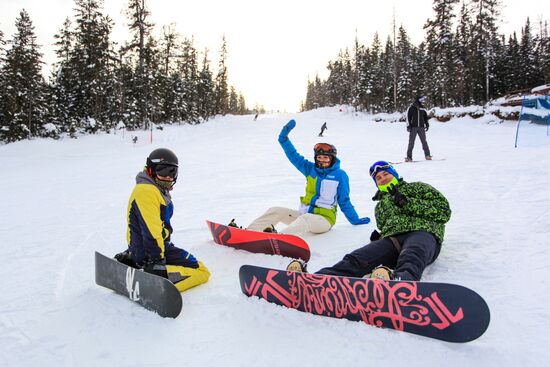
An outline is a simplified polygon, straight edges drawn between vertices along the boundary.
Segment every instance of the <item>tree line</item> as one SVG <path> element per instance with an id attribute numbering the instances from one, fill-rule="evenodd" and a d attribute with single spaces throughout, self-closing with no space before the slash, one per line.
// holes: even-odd
<path id="1" fill-rule="evenodd" d="M 0 141 L 9 142 L 39 136 L 56 138 L 65 133 L 75 138 L 78 134 L 106 131 L 123 126 L 129 129 L 147 129 L 151 124 L 181 122 L 195 124 L 200 123 L 217 114 L 241 114 L 248 113 L 244 96 L 228 83 L 226 37 L 222 37 L 217 73 L 212 72 L 208 49 L 201 53 L 195 48 L 193 38 L 183 37 L 176 32 L 174 25 L 163 26 L 160 37 L 153 36 L 153 23 L 145 0 L 129 0 L 126 10 L 132 40 L 119 46 L 110 39 L 114 22 L 103 10 L 103 0 L 74 0 L 74 16 L 65 20 L 55 37 L 56 60 L 48 79 L 42 75 L 42 56 L 29 14 L 23 9 L 16 20 L 16 31 L 11 40 L 7 40 L 0 30 Z"/>
<path id="2" fill-rule="evenodd" d="M 353 49 L 346 48 L 340 51 L 336 60 L 329 61 L 327 66 L 329 73 L 325 81 L 317 76 L 308 82 L 305 101 L 302 105 L 302 111 L 319 107 L 348 104 L 372 113 L 402 111 L 411 103 L 415 95 L 427 95 L 431 105 L 447 107 L 484 104 L 494 98 L 528 89 L 550 82 L 550 38 L 547 22 L 540 21 L 538 25 L 539 31 L 535 33 L 529 17 L 519 36 L 515 32 L 507 38 L 499 33 L 499 19 L 502 6 L 499 0 L 472 0 L 468 1 L 450 0 L 433 0 L 433 16 L 424 24 L 425 38 L 418 46 L 412 44 L 404 27 L 396 28 L 394 18 L 393 37 L 389 35 L 384 45 L 376 33 L 370 46 L 360 44 L 356 38 Z"/>

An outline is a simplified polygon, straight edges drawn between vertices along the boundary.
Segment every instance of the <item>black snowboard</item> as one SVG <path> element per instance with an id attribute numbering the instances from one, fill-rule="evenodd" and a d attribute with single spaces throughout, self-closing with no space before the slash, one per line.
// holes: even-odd
<path id="1" fill-rule="evenodd" d="M 463 286 L 443 283 L 403 281 L 390 281 L 290 272 L 247 265 L 240 267 L 239 275 L 242 292 L 249 296 L 256 296 L 273 303 L 313 314 L 364 322 L 375 326 L 393 329 L 450 342 L 469 342 L 481 336 L 489 326 L 490 312 L 485 300 L 475 292 Z"/>
<path id="2" fill-rule="evenodd" d="M 107 288 L 127 297 L 131 300 L 147 309 L 155 312 L 164 317 L 176 318 L 180 314 L 182 307 L 182 298 L 180 293 L 173 283 L 169 280 L 162 277 L 147 273 L 141 270 L 133 268 L 121 263 L 114 259 L 95 252 L 95 276 L 96 284 Z"/>

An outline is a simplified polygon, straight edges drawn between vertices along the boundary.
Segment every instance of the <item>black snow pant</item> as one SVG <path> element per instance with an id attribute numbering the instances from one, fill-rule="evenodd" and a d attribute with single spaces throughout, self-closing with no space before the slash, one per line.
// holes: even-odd
<path id="1" fill-rule="evenodd" d="M 394 269 L 394 276 L 399 279 L 404 280 L 412 280 L 416 281 L 420 280 L 423 272 L 427 265 L 435 261 L 439 254 L 440 250 L 440 245 L 432 234 L 424 231 L 415 231 L 397 235 L 391 237 L 398 242 L 396 243 L 389 237 L 374 241 L 344 256 L 342 260 L 333 266 L 324 268 L 315 273 L 321 274 L 356 277 L 362 277 L 370 273 L 376 266 L 383 265 Z"/>
<path id="2" fill-rule="evenodd" d="M 421 141 L 423 150 L 425 156 L 430 156 L 430 150 L 427 142 L 425 128 L 423 127 L 412 127 L 409 135 L 409 139 L 407 151 L 407 158 L 412 159 L 413 150 L 416 138 L 417 134 Z"/>

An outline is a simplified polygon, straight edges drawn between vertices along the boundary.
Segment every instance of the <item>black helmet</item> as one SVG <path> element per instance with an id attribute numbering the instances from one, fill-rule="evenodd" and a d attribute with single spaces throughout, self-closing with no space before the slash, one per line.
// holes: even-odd
<path id="1" fill-rule="evenodd" d="M 325 155 L 330 156 L 332 157 L 330 166 L 331 166 L 335 163 L 337 152 L 337 150 L 334 145 L 326 143 L 317 143 L 314 147 L 314 155 L 317 166 L 317 159 L 316 159 L 318 155 Z M 317 167 L 321 168 L 320 166 Z"/>
<path id="2" fill-rule="evenodd" d="M 176 180 L 178 173 L 178 159 L 176 155 L 170 150 L 165 148 L 159 148 L 151 152 L 147 159 L 146 166 L 148 174 L 155 179 L 159 175 L 161 176 L 174 178 L 174 184 Z"/>

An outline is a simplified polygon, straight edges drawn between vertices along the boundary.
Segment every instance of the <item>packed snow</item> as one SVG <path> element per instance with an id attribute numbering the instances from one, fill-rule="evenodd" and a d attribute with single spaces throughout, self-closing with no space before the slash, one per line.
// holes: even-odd
<path id="1" fill-rule="evenodd" d="M 276 139 L 281 128 L 291 117 L 298 122 L 290 137 L 299 151 L 312 160 L 312 146 L 321 140 L 334 144 L 350 178 L 351 198 L 360 216 L 369 216 L 373 220 L 369 225 L 351 226 L 340 212 L 336 226 L 327 234 L 305 236 L 313 252 L 308 268 L 313 271 L 336 262 L 345 254 L 367 243 L 371 232 L 376 228 L 373 213 L 375 187 L 367 169 L 376 160 L 400 161 L 404 156 L 408 138 L 404 123 L 376 122 L 368 115 L 330 107 L 293 115 L 261 115 L 253 122 L 253 115 L 220 117 L 199 125 L 170 125 L 154 132 L 152 145 L 147 132 L 92 135 L 57 140 L 39 139 L 0 146 L 0 166 L 4 172 L 0 181 L 0 241 L 4 253 L 1 268 L 0 365 L 5 366 L 309 366 L 365 366 L 369 365 L 408 366 L 545 366 L 550 356 L 550 247 L 550 140 L 546 126 L 521 123 L 518 148 L 514 148 L 516 123 L 465 117 L 444 123 L 431 122 L 428 139 L 433 156 L 446 160 L 396 165 L 397 171 L 408 181 L 425 181 L 440 190 L 449 200 L 453 213 L 439 259 L 426 270 L 422 280 L 462 284 L 483 295 L 491 310 L 491 323 L 485 335 L 467 344 L 448 343 L 398 331 L 381 329 L 358 322 L 321 317 L 284 308 L 241 294 L 237 272 L 243 263 L 283 269 L 290 259 L 246 252 L 215 245 L 204 220 L 227 223 L 233 218 L 244 227 L 271 206 L 297 207 L 306 179 L 289 163 Z M 173 149 L 180 157 L 180 173 L 173 195 L 175 207 L 173 241 L 203 261 L 212 274 L 209 282 L 183 293 L 183 311 L 177 319 L 165 319 L 94 283 L 94 250 L 111 256 L 125 248 L 127 200 L 148 153 L 159 146 Z M 422 159 L 421 143 L 417 141 L 413 158 Z M 317 136 L 324 121 L 329 125 L 324 138 Z"/>

